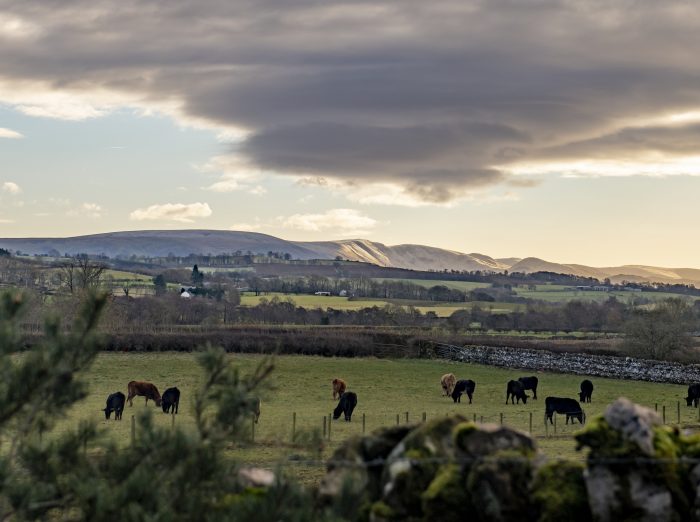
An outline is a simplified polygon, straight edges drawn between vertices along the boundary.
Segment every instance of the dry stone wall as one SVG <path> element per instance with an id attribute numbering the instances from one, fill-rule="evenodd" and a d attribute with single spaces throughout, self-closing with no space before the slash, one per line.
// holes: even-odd
<path id="1" fill-rule="evenodd" d="M 437 356 L 457 361 L 511 368 L 526 369 L 536 371 L 551 371 L 584 375 L 680 384 L 700 383 L 700 365 L 686 365 L 672 362 L 656 361 L 625 357 L 580 354 L 576 353 L 556 353 L 544 350 L 520 349 L 505 347 L 471 346 L 456 346 L 440 344 L 435 348 Z"/>

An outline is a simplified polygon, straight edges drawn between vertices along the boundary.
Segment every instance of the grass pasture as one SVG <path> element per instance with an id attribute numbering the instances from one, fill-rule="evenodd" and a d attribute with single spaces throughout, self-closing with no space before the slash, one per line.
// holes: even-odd
<path id="1" fill-rule="evenodd" d="M 263 299 L 271 299 L 276 297 L 282 300 L 289 299 L 299 306 L 309 309 L 323 309 L 332 308 L 338 310 L 357 310 L 376 306 L 381 308 L 389 304 L 404 306 L 413 306 L 423 313 L 434 312 L 439 317 L 448 317 L 457 310 L 465 309 L 470 310 L 474 306 L 478 306 L 485 310 L 489 310 L 493 313 L 508 313 L 522 307 L 522 304 L 510 303 L 477 301 L 469 302 L 438 302 L 397 299 L 351 299 L 347 297 L 333 296 L 299 295 L 276 293 L 268 293 L 257 296 L 246 292 L 241 295 L 241 305 L 246 306 L 256 306 Z"/>
<path id="2" fill-rule="evenodd" d="M 323 466 L 299 464 L 303 450 L 292 444 L 292 415 L 296 412 L 296 432 L 308 434 L 322 428 L 322 419 L 336 407 L 331 397 L 330 379 L 337 376 L 346 379 L 350 389 L 358 394 L 358 406 L 351 422 L 333 421 L 330 441 L 326 441 L 323 457 L 327 458 L 342 440 L 362 433 L 362 418 L 364 413 L 367 433 L 378 427 L 394 425 L 406 422 L 418 422 L 425 411 L 428 419 L 454 413 L 486 422 L 500 422 L 502 413 L 504 424 L 528 431 L 531 413 L 533 421 L 532 432 L 544 454 L 549 457 L 583 458 L 575 449 L 573 435 L 581 426 L 565 425 L 563 416 L 558 417 L 556 436 L 552 426 L 546 436 L 544 425 L 544 398 L 549 395 L 576 398 L 581 376 L 550 373 L 537 374 L 540 381 L 537 400 L 529 400 L 526 405 L 504 405 L 507 380 L 532 373 L 528 372 L 436 360 L 384 359 L 358 358 L 352 359 L 293 356 L 281 356 L 275 359 L 275 370 L 269 388 L 262 392 L 262 414 L 255 428 L 255 442 L 232 449 L 231 454 L 244 462 L 272 467 L 280 464 L 307 482 L 314 482 L 323 472 Z M 180 411 L 174 422 L 184 429 L 193 429 L 191 399 L 200 379 L 200 372 L 193 353 L 167 353 L 153 354 L 101 354 L 86 377 L 90 387 L 90 395 L 72 410 L 56 429 L 63 430 L 83 419 L 95 420 L 106 435 L 126 444 L 130 442 L 131 416 L 145 408 L 143 398 L 135 399 L 133 407 L 126 406 L 122 422 L 105 421 L 102 411 L 107 394 L 120 390 L 125 392 L 128 380 L 147 380 L 155 383 L 161 391 L 176 384 L 182 393 Z M 601 413 L 609 402 L 620 396 L 651 407 L 658 403 L 659 414 L 665 406 L 667 424 L 677 424 L 677 405 L 680 400 L 681 426 L 691 428 L 698 428 L 698 410 L 684 406 L 685 386 L 596 378 L 591 378 L 595 387 L 592 403 L 584 406 L 588 418 Z M 442 397 L 439 383 L 440 375 L 451 371 L 459 378 L 471 378 L 477 382 L 473 405 L 464 396 L 462 404 L 454 404 L 450 398 Z M 261 361 L 259 355 L 230 355 L 245 374 Z M 148 403 L 157 424 L 168 427 L 172 418 Z"/>

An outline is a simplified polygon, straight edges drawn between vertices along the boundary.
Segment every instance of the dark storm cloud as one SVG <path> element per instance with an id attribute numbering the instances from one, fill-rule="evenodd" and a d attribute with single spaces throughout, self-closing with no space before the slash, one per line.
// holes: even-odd
<path id="1" fill-rule="evenodd" d="M 331 177 L 350 183 L 377 181 L 399 184 L 409 193 L 430 202 L 448 201 L 471 189 L 503 183 L 523 187 L 534 181 L 513 178 L 493 166 L 551 157 L 567 159 L 654 150 L 669 155 L 689 153 L 697 144 L 696 128 L 625 128 L 621 121 L 700 107 L 700 64 L 695 53 L 700 44 L 700 8 L 695 2 L 643 0 L 487 0 L 477 1 L 327 2 L 307 0 L 267 1 L 67 1 L 0 1 L 0 80 L 42 80 L 56 89 L 85 91 L 107 89 L 154 100 L 179 99 L 187 115 L 223 126 L 246 127 L 252 134 L 237 150 L 255 164 L 283 173 Z"/>

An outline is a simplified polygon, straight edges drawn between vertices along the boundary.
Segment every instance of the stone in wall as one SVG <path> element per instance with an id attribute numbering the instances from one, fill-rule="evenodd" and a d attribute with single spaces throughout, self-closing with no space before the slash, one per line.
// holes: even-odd
<path id="1" fill-rule="evenodd" d="M 551 371 L 584 375 L 679 384 L 687 384 L 700 382 L 700 365 L 686 365 L 672 362 L 656 361 L 624 357 L 566 353 L 555 353 L 549 351 L 503 347 L 439 345 L 435 352 L 440 357 L 462 362 L 541 371 Z"/>

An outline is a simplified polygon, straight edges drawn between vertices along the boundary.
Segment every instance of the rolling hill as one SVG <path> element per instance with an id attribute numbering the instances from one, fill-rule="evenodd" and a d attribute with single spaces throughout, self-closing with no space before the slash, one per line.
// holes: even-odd
<path id="1" fill-rule="evenodd" d="M 591 267 L 579 264 L 565 264 L 549 262 L 535 257 L 495 259 L 484 254 L 472 253 L 468 254 L 429 246 L 409 244 L 391 246 L 363 239 L 314 242 L 295 242 L 260 233 L 210 230 L 120 231 L 118 232 L 62 238 L 14 238 L 0 239 L 0 248 L 31 254 L 74 254 L 82 253 L 127 258 L 131 256 L 164 257 L 169 255 L 184 256 L 191 254 L 216 254 L 240 252 L 264 253 L 271 252 L 289 253 L 294 259 L 333 259 L 337 257 L 389 267 L 406 268 L 415 270 L 504 271 L 529 273 L 543 271 L 576 275 L 601 279 L 609 278 L 614 282 L 622 281 L 679 283 L 700 285 L 700 269 L 688 268 L 668 268 L 643 265 L 626 265 L 614 267 Z"/>

